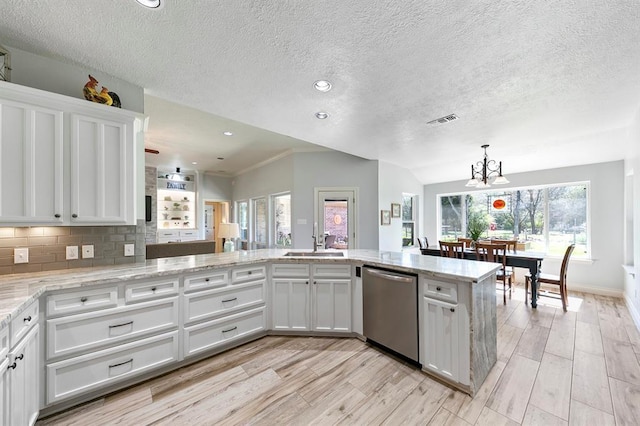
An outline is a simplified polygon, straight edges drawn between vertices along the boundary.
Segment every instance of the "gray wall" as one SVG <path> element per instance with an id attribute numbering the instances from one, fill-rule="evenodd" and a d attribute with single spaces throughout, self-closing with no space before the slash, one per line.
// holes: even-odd
<path id="1" fill-rule="evenodd" d="M 87 81 L 89 73 L 99 81 L 98 90 L 104 85 L 111 91 L 117 93 L 122 103 L 122 108 L 140 113 L 144 113 L 144 88 L 95 70 L 89 69 L 78 65 L 64 62 L 37 55 L 8 46 L 5 46 L 11 55 L 11 82 L 14 83 L 68 96 L 84 99 L 83 88 Z"/>
<path id="2" fill-rule="evenodd" d="M 581 181 L 590 181 L 590 212 L 592 261 L 582 260 L 573 260 L 570 265 L 568 283 L 569 289 L 582 289 L 598 293 L 621 295 L 624 279 L 621 265 L 623 257 L 623 204 L 624 165 L 623 161 L 612 162 L 507 175 L 510 182 L 499 189 L 530 187 L 528 186 L 576 182 Z M 437 217 L 437 194 L 470 192 L 465 186 L 466 180 L 424 186 L 425 232 L 431 243 L 437 241 L 438 234 Z M 561 259 L 544 259 L 543 268 L 546 272 L 558 274 Z"/>
<path id="3" fill-rule="evenodd" d="M 378 162 L 364 159 L 340 152 L 323 152 L 294 153 L 294 163 L 292 201 L 292 211 L 293 219 L 292 228 L 294 248 L 311 248 L 314 218 L 314 187 L 353 187 L 358 188 L 359 199 L 357 216 L 358 248 L 365 249 L 378 249 L 378 233 L 379 219 L 378 196 Z M 306 219 L 307 224 L 297 224 L 297 219 Z"/>
<path id="4" fill-rule="evenodd" d="M 387 163 L 379 162 L 379 175 L 378 179 L 379 191 L 378 199 L 379 205 L 379 210 L 391 210 L 391 203 L 402 203 L 402 197 L 403 193 L 407 193 L 417 195 L 416 210 L 416 218 L 414 231 L 416 237 L 421 237 L 422 232 L 423 214 L 422 202 L 424 186 L 417 179 L 409 170 Z M 402 218 L 391 218 L 391 225 L 379 226 L 379 249 L 382 250 L 398 252 L 402 250 Z"/>

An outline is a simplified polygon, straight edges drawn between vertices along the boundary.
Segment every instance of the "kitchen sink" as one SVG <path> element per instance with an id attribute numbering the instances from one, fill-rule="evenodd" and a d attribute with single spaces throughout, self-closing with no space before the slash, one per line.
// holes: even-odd
<path id="1" fill-rule="evenodd" d="M 288 252 L 283 256 L 292 257 L 344 257 L 344 252 Z"/>

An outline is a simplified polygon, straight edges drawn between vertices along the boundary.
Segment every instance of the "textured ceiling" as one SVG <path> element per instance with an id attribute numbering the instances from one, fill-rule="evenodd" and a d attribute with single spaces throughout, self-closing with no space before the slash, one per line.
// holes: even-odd
<path id="1" fill-rule="evenodd" d="M 96 69 L 144 87 L 153 98 L 147 111 L 153 123 L 153 109 L 165 99 L 267 131 L 264 139 L 275 137 L 271 132 L 319 145 L 408 167 L 423 183 L 467 179 L 469 164 L 480 159 L 484 142 L 490 144 L 489 155 L 504 162 L 504 173 L 621 159 L 625 153 L 625 131 L 640 103 L 640 5 L 636 0 L 518 1 L 353 0 L 349 1 L 259 1 L 167 0 L 161 10 L 146 10 L 131 0 L 3 0 L 0 16 L 0 43 Z M 311 88 L 314 80 L 328 78 L 335 88 L 322 94 Z M 444 125 L 426 125 L 428 121 L 454 112 L 460 119 Z M 153 131 L 149 139 L 167 145 L 173 142 Z M 330 114 L 327 120 L 317 120 L 314 115 L 320 109 Z M 222 170 L 213 162 L 211 170 Z"/>

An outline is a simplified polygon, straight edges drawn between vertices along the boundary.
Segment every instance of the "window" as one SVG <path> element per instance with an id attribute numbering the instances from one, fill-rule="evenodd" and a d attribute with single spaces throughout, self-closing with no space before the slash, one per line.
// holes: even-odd
<path id="1" fill-rule="evenodd" d="M 273 215 L 272 216 L 274 221 L 273 226 L 274 232 L 275 246 L 280 248 L 287 247 L 291 247 L 291 194 L 289 193 L 274 195 L 272 197 Z"/>
<path id="2" fill-rule="evenodd" d="M 416 196 L 412 194 L 403 194 L 402 210 L 401 214 L 402 220 L 402 247 L 413 247 L 415 244 L 415 234 Z"/>
<path id="3" fill-rule="evenodd" d="M 248 205 L 248 201 L 239 201 L 237 204 L 237 212 L 238 216 L 237 220 L 239 224 L 240 232 L 240 238 L 243 242 L 247 242 L 249 237 L 248 230 L 249 216 Z"/>
<path id="4" fill-rule="evenodd" d="M 252 244 L 254 249 L 260 249 L 267 248 L 267 203 L 266 198 L 253 199 L 253 239 Z"/>
<path id="5" fill-rule="evenodd" d="M 459 237 L 468 236 L 467 228 L 470 218 L 480 218 L 490 224 L 480 238 L 495 238 L 518 239 L 519 245 L 518 250 L 542 252 L 552 256 L 561 257 L 569 244 L 576 243 L 575 257 L 589 258 L 590 242 L 588 232 L 588 183 L 577 183 L 573 184 L 548 186 L 508 190 L 498 190 L 461 194 L 439 195 L 440 223 L 439 238 L 443 240 L 455 240 Z"/>

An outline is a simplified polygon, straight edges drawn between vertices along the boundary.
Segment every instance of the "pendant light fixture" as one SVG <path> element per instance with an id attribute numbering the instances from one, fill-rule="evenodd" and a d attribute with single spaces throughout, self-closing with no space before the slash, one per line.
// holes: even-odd
<path id="1" fill-rule="evenodd" d="M 478 161 L 475 166 L 471 164 L 471 179 L 467 182 L 466 187 L 482 188 L 486 188 L 490 187 L 488 180 L 491 176 L 498 175 L 493 179 L 492 183 L 497 185 L 510 183 L 502 174 L 502 163 L 494 160 L 490 160 L 485 150 L 490 146 L 487 144 L 481 146 L 484 150 L 484 157 L 482 161 Z"/>

